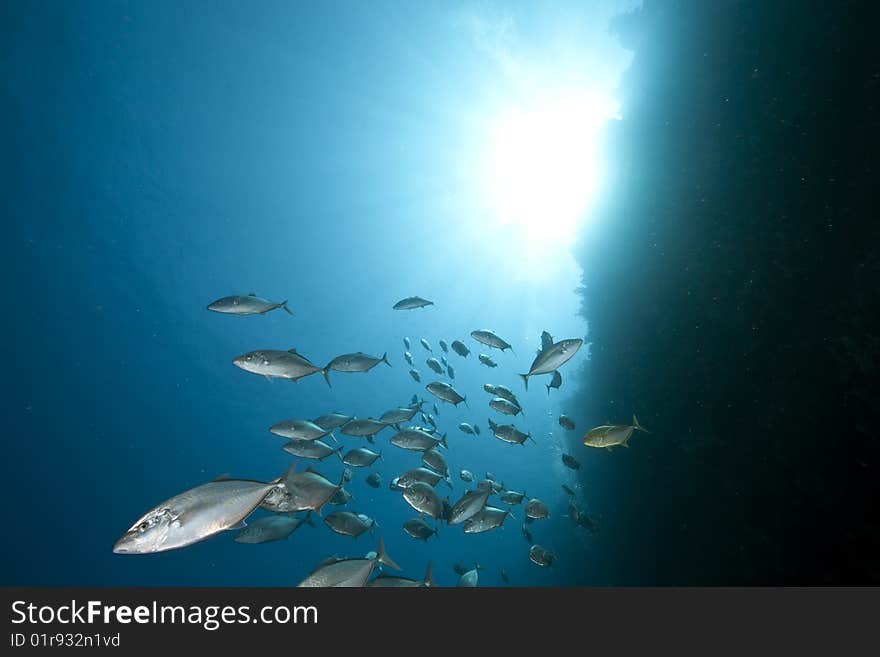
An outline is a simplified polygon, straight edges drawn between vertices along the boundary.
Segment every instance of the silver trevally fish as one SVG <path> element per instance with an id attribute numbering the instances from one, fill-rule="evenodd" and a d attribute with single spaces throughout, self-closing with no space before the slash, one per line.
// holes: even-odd
<path id="1" fill-rule="evenodd" d="M 514 416 L 522 412 L 522 409 L 517 405 L 501 397 L 495 397 L 489 402 L 489 406 L 493 409 L 502 414 Z"/>
<path id="2" fill-rule="evenodd" d="M 575 424 L 573 420 L 564 414 L 563 414 L 558 417 L 558 422 L 560 426 L 567 430 L 575 430 Z"/>
<path id="3" fill-rule="evenodd" d="M 419 372 L 418 371 L 414 369 L 410 369 L 409 372 L 410 376 L 415 380 L 413 381 L 419 382 L 421 381 Z"/>
<path id="4" fill-rule="evenodd" d="M 551 383 L 546 385 L 548 396 L 552 388 L 558 389 L 561 388 L 562 383 L 562 379 L 561 374 L 558 370 L 554 370 L 552 378 Z"/>
<path id="5" fill-rule="evenodd" d="M 387 359 L 387 352 L 380 357 L 371 356 L 362 352 L 356 352 L 338 356 L 334 358 L 322 369 L 322 373 L 329 386 L 330 384 L 329 371 L 350 372 L 365 372 L 370 370 L 378 364 L 383 362 L 390 367 L 390 363 Z"/>
<path id="6" fill-rule="evenodd" d="M 302 523 L 314 524 L 308 515 L 304 518 L 299 518 L 282 515 L 273 515 L 260 518 L 238 531 L 233 540 L 238 543 L 257 544 L 287 539 Z"/>
<path id="7" fill-rule="evenodd" d="M 478 587 L 478 570 L 483 568 L 478 564 L 476 564 L 475 568 L 467 571 L 462 574 L 457 584 L 458 587 Z"/>
<path id="8" fill-rule="evenodd" d="M 397 478 L 398 485 L 404 488 L 407 488 L 418 482 L 422 482 L 434 487 L 438 484 L 440 480 L 445 480 L 450 487 L 452 486 L 448 479 L 443 475 L 425 467 L 412 468 Z"/>
<path id="9" fill-rule="evenodd" d="M 512 346 L 493 332 L 489 330 L 475 330 L 471 332 L 471 336 L 477 341 L 490 347 L 499 349 L 503 351 L 510 348 L 513 353 Z"/>
<path id="10" fill-rule="evenodd" d="M 514 517 L 510 509 L 504 510 L 493 507 L 486 506 L 483 510 L 472 516 L 465 521 L 463 529 L 465 533 L 471 534 L 482 533 L 496 529 L 502 526 L 505 519 L 509 516 Z"/>
<path id="11" fill-rule="evenodd" d="M 461 480 L 467 482 L 472 482 L 474 478 L 473 474 L 467 470 L 460 470 L 460 476 Z"/>
<path id="12" fill-rule="evenodd" d="M 412 427 L 408 427 L 395 434 L 390 440 L 391 444 L 401 448 L 416 451 L 425 451 L 433 448 L 440 444 L 448 448 L 445 438 L 445 434 L 439 439 L 435 438 L 430 434 L 420 429 Z"/>
<path id="13" fill-rule="evenodd" d="M 446 368 L 447 375 L 450 379 L 454 380 L 455 378 L 455 371 L 454 367 L 450 364 L 448 364 Z"/>
<path id="14" fill-rule="evenodd" d="M 494 392 L 494 396 L 502 398 L 518 406 L 521 406 L 515 394 L 510 389 L 503 385 L 496 385 L 491 387 Z M 484 387 L 484 389 L 489 390 Z"/>
<path id="15" fill-rule="evenodd" d="M 326 503 L 335 506 L 342 506 L 347 504 L 354 496 L 344 488 L 340 488 Z"/>
<path id="16" fill-rule="evenodd" d="M 366 419 L 353 419 L 341 429 L 341 433 L 352 436 L 361 437 L 370 437 L 374 436 L 390 425 L 371 418 Z"/>
<path id="17" fill-rule="evenodd" d="M 287 301 L 275 302 L 259 297 L 254 292 L 247 295 L 236 295 L 224 297 L 218 299 L 207 306 L 208 310 L 224 314 L 243 315 L 249 315 L 264 314 L 270 311 L 280 308 L 284 310 L 289 314 L 293 314 L 287 306 Z"/>
<path id="18" fill-rule="evenodd" d="M 440 338 L 439 343 L 439 344 L 441 348 L 444 352 L 448 352 L 448 346 L 445 340 L 441 339 Z"/>
<path id="19" fill-rule="evenodd" d="M 442 454 L 437 450 L 432 448 L 423 452 L 422 457 L 422 462 L 433 470 L 442 474 L 448 477 L 448 466 Z"/>
<path id="20" fill-rule="evenodd" d="M 203 540 L 225 530 L 241 527 L 243 520 L 250 515 L 270 492 L 277 488 L 278 483 L 235 479 L 228 479 L 209 482 L 179 494 L 161 503 L 144 514 L 118 539 L 113 548 L 115 554 L 142 554 L 160 552 L 184 547 Z"/>
<path id="21" fill-rule="evenodd" d="M 316 366 L 303 356 L 297 353 L 296 348 L 288 351 L 272 350 L 262 350 L 249 352 L 233 359 L 233 364 L 245 371 L 264 376 L 269 379 L 276 378 L 289 379 L 295 381 L 299 379 L 321 371 L 321 368 Z"/>
<path id="22" fill-rule="evenodd" d="M 416 511 L 429 516 L 436 520 L 440 517 L 443 509 L 442 503 L 434 488 L 430 485 L 424 482 L 419 481 L 414 483 L 406 488 L 403 492 L 403 497 Z"/>
<path id="23" fill-rule="evenodd" d="M 501 496 L 502 502 L 512 505 L 516 505 L 520 504 L 527 494 L 524 492 L 520 492 L 509 490 L 505 490 Z"/>
<path id="24" fill-rule="evenodd" d="M 333 448 L 322 441 L 318 440 L 308 440 L 294 439 L 285 444 L 282 449 L 286 452 L 296 457 L 310 459 L 321 460 L 334 453 L 342 459 L 341 451 L 344 447 Z"/>
<path id="25" fill-rule="evenodd" d="M 497 364 L 489 355 L 481 353 L 478 357 L 479 362 L 484 365 L 491 368 L 496 368 Z"/>
<path id="26" fill-rule="evenodd" d="M 579 338 L 574 339 L 565 339 L 553 344 L 550 348 L 542 350 L 535 358 L 528 373 L 518 375 L 523 379 L 526 389 L 528 388 L 528 381 L 529 377 L 538 375 L 551 373 L 555 371 L 574 356 L 583 344 L 583 340 Z"/>
<path id="27" fill-rule="evenodd" d="M 555 560 L 555 554 L 548 549 L 536 544 L 531 546 L 529 554 L 529 557 L 532 562 L 543 567 L 550 567 Z"/>
<path id="28" fill-rule="evenodd" d="M 535 442 L 530 433 L 524 433 L 512 425 L 498 425 L 490 419 L 488 421 L 490 429 L 495 437 L 505 442 L 512 444 L 524 444 L 525 441 L 530 439 Z"/>
<path id="29" fill-rule="evenodd" d="M 343 487 L 344 480 L 341 476 L 339 483 L 335 484 L 310 468 L 303 472 L 296 472 L 294 463 L 287 471 L 282 479 L 285 491 L 289 498 L 288 511 L 304 511 L 309 510 L 317 512 Z"/>
<path id="30" fill-rule="evenodd" d="M 404 531 L 410 536 L 419 540 L 427 541 L 432 535 L 439 535 L 436 529 L 432 527 L 420 517 L 407 520 L 403 526 Z"/>
<path id="31" fill-rule="evenodd" d="M 453 505 L 449 524 L 458 524 L 477 514 L 486 506 L 488 499 L 492 492 L 491 487 L 484 490 L 479 490 L 469 491 Z"/>
<path id="32" fill-rule="evenodd" d="M 420 342 L 424 349 L 430 352 L 432 352 L 432 348 L 430 346 L 429 342 L 424 338 L 420 338 Z"/>
<path id="33" fill-rule="evenodd" d="M 347 465 L 354 467 L 369 467 L 378 459 L 382 458 L 381 451 L 377 453 L 365 448 L 357 448 L 349 451 L 342 457 L 343 462 Z"/>
<path id="34" fill-rule="evenodd" d="M 426 360 L 426 363 L 435 373 L 442 374 L 445 372 L 440 362 L 436 358 L 432 357 Z"/>
<path id="35" fill-rule="evenodd" d="M 334 511 L 324 518 L 325 524 L 336 533 L 356 538 L 367 531 L 372 531 L 375 524 L 375 520 L 363 514 L 358 514 L 348 511 Z"/>
<path id="36" fill-rule="evenodd" d="M 365 478 L 365 483 L 373 488 L 379 488 L 381 485 L 381 475 L 377 472 L 373 472 Z"/>
<path id="37" fill-rule="evenodd" d="M 427 385 L 426 389 L 432 394 L 443 401 L 457 405 L 462 402 L 468 407 L 466 398 L 456 391 L 450 384 L 443 382 L 435 381 Z"/>
<path id="38" fill-rule="evenodd" d="M 549 510 L 544 502 L 536 498 L 532 498 L 525 504 L 525 514 L 527 518 L 538 519 L 544 519 L 550 516 Z"/>
<path id="39" fill-rule="evenodd" d="M 404 356 L 405 359 L 407 363 L 411 366 L 413 365 L 413 359 L 412 355 L 409 351 L 405 351 Z"/>
<path id="40" fill-rule="evenodd" d="M 414 580 L 407 578 L 385 575 L 380 575 L 365 585 L 367 587 L 382 587 L 395 588 L 418 587 L 434 587 L 435 584 L 432 573 L 432 566 L 429 561 L 426 571 L 425 576 L 423 580 Z"/>
<path id="41" fill-rule="evenodd" d="M 331 431 L 323 428 L 311 421 L 293 419 L 279 422 L 270 427 L 269 431 L 274 434 L 288 439 L 307 440 L 318 440 L 328 435 L 335 440 Z"/>
<path id="42" fill-rule="evenodd" d="M 344 425 L 353 419 L 352 417 L 334 412 L 319 417 L 312 420 L 313 423 L 326 430 L 331 430 L 340 427 Z"/>
<path id="43" fill-rule="evenodd" d="M 470 351 L 466 345 L 462 341 L 458 340 L 454 340 L 451 344 L 451 347 L 459 356 L 466 357 L 469 355 Z"/>
<path id="44" fill-rule="evenodd" d="M 398 310 L 416 309 L 435 304 L 433 302 L 417 296 L 412 297 L 408 297 L 401 300 L 394 304 L 393 309 Z"/>
<path id="45" fill-rule="evenodd" d="M 409 350 L 411 345 L 409 338 L 405 336 L 403 339 L 406 351 L 407 350 Z"/>
<path id="46" fill-rule="evenodd" d="M 390 558 L 385 549 L 384 540 L 380 538 L 375 557 L 369 558 L 336 560 L 319 567 L 300 583 L 298 587 L 363 587 L 366 583 L 377 564 L 381 563 L 400 572 L 400 567 Z"/>
<path id="47" fill-rule="evenodd" d="M 613 447 L 618 446 L 628 447 L 628 442 L 636 430 L 646 433 L 650 433 L 639 422 L 636 416 L 633 415 L 633 425 L 605 425 L 591 429 L 584 435 L 583 440 L 584 445 L 596 448 L 604 448 L 609 450 Z"/>
<path id="48" fill-rule="evenodd" d="M 459 430 L 467 434 L 474 435 L 475 433 L 474 428 L 469 423 L 463 422 L 458 425 Z"/>

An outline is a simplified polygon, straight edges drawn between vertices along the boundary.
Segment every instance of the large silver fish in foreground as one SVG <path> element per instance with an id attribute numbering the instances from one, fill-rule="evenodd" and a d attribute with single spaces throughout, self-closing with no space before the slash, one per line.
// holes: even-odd
<path id="1" fill-rule="evenodd" d="M 535 358 L 528 373 L 519 375 L 523 380 L 527 390 L 529 377 L 544 374 L 552 373 L 573 357 L 583 344 L 583 340 L 579 338 L 575 339 L 565 339 L 555 343 L 550 347 L 542 350 Z"/>
<path id="2" fill-rule="evenodd" d="M 270 379 L 275 378 L 283 378 L 295 381 L 306 376 L 323 371 L 320 367 L 316 366 L 294 349 L 288 351 L 272 350 L 262 350 L 249 352 L 233 359 L 233 364 L 245 371 L 264 376 Z"/>
<path id="3" fill-rule="evenodd" d="M 412 297 L 408 297 L 401 300 L 394 304 L 393 309 L 398 310 L 416 309 L 435 304 L 433 302 L 417 296 Z"/>
<path id="4" fill-rule="evenodd" d="M 359 558 L 339 560 L 320 566 L 300 583 L 298 587 L 363 587 L 379 562 L 398 571 L 402 569 L 390 558 L 385 549 L 384 540 L 380 537 L 376 555 L 371 558 Z"/>
<path id="5" fill-rule="evenodd" d="M 184 547 L 203 540 L 225 530 L 241 527 L 244 519 L 251 514 L 269 493 L 278 487 L 278 483 L 246 480 L 227 479 L 207 483 L 179 494 L 154 507 L 135 522 L 114 545 L 113 552 L 120 554 L 142 554 L 160 552 Z"/>
<path id="6" fill-rule="evenodd" d="M 254 292 L 247 295 L 237 295 L 229 296 L 218 299 L 207 306 L 208 310 L 224 314 L 243 315 L 249 315 L 264 314 L 276 309 L 281 308 L 289 314 L 293 314 L 287 306 L 287 301 L 275 302 L 259 297 Z"/>

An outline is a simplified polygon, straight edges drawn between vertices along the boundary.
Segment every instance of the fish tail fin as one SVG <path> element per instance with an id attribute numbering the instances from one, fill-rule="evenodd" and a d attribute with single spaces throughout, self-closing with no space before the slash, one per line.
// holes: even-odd
<path id="1" fill-rule="evenodd" d="M 339 444 L 339 442 L 335 436 L 332 431 L 327 435 L 335 442 L 333 443 Z"/>
<path id="2" fill-rule="evenodd" d="M 524 381 L 525 389 L 528 390 L 528 379 L 529 375 L 527 374 L 518 374 L 522 379 Z M 548 393 L 549 395 L 549 390 Z"/>
<path id="3" fill-rule="evenodd" d="M 513 520 L 518 522 L 518 520 L 514 514 L 513 515 L 512 509 L 508 508 L 507 513 L 507 515 L 514 519 Z"/>
<path id="4" fill-rule="evenodd" d="M 387 352 L 385 352 L 382 357 L 381 360 L 383 362 L 390 367 L 391 367 L 391 365 L 387 358 Z"/>
<path id="5" fill-rule="evenodd" d="M 635 414 L 633 414 L 633 425 L 635 429 L 646 433 L 651 433 L 651 432 L 644 428 L 639 422 Z"/>
<path id="6" fill-rule="evenodd" d="M 433 577 L 432 562 L 429 561 L 426 570 L 425 576 L 423 582 L 423 587 L 435 587 L 436 585 Z"/>
<path id="7" fill-rule="evenodd" d="M 285 300 L 279 304 L 280 307 L 289 314 L 293 315 L 292 311 L 289 309 L 287 300 Z"/>
<path id="8" fill-rule="evenodd" d="M 470 410 L 469 407 L 466 397 L 467 396 L 463 397 L 463 401 L 467 409 Z"/>
<path id="9" fill-rule="evenodd" d="M 321 371 L 324 378 L 327 383 L 328 387 L 332 387 L 332 385 L 329 376 L 329 367 L 324 367 Z"/>
<path id="10" fill-rule="evenodd" d="M 341 462 L 342 461 L 344 460 L 342 453 L 344 446 L 341 445 L 334 451 L 337 455 Z"/>
<path id="11" fill-rule="evenodd" d="M 310 526 L 314 528 L 316 526 L 312 518 L 312 514 L 311 510 L 309 510 L 305 518 L 304 522 Z"/>
<path id="12" fill-rule="evenodd" d="M 549 384 L 544 387 L 546 387 L 548 396 L 549 396 L 551 387 Z"/>
<path id="13" fill-rule="evenodd" d="M 453 486 L 452 481 L 449 475 L 447 475 L 444 479 L 445 482 L 452 490 Z"/>
<path id="14" fill-rule="evenodd" d="M 382 450 L 379 450 L 378 455 L 378 459 L 383 461 L 384 463 L 384 459 L 382 454 Z"/>
<path id="15" fill-rule="evenodd" d="M 531 433 L 528 433 L 526 437 L 534 443 L 537 444 L 537 443 L 532 436 Z"/>
<path id="16" fill-rule="evenodd" d="M 439 441 L 439 444 L 443 445 L 444 448 L 448 449 L 448 445 L 446 441 L 446 437 L 447 435 L 448 434 L 444 433 Z"/>
<path id="17" fill-rule="evenodd" d="M 384 538 L 380 536 L 379 541 L 376 560 L 385 565 L 398 571 L 402 570 L 393 560 L 387 552 L 385 548 Z"/>

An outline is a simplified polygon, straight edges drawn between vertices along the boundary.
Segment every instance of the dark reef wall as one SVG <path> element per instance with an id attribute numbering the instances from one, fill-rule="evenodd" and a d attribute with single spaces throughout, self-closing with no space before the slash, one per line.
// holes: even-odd
<path id="1" fill-rule="evenodd" d="M 619 92 L 624 119 L 612 126 L 604 147 L 609 168 L 608 191 L 575 253 L 584 270 L 583 313 L 589 322 L 593 353 L 579 392 L 585 422 L 627 421 L 633 409 L 654 435 L 634 438 L 631 448 L 608 455 L 604 463 L 615 502 L 603 512 L 626 515 L 602 546 L 619 555 L 605 577 L 612 583 L 822 584 L 880 582 L 880 395 L 877 376 L 880 365 L 880 215 L 878 211 L 880 52 L 875 22 L 857 4 L 796 2 L 646 2 L 643 9 L 617 19 L 612 28 L 636 55 Z"/>

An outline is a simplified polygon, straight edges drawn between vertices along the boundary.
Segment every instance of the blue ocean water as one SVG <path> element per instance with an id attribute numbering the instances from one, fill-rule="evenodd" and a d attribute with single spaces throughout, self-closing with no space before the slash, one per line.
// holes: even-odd
<path id="1" fill-rule="evenodd" d="M 267 428 L 283 418 L 311 418 L 332 411 L 373 418 L 417 395 L 434 402 L 423 386 L 433 378 L 418 338 L 426 338 L 439 356 L 439 340 L 463 339 L 472 351 L 469 359 L 447 354 L 469 407 L 437 403 L 455 489 L 437 488 L 454 502 L 466 489 L 456 472 L 492 473 L 509 487 L 545 500 L 552 516 L 530 526 L 535 540 L 558 554 L 552 569 L 529 562 L 520 505 L 501 530 L 470 536 L 444 524 L 438 538 L 422 543 L 403 534 L 402 523 L 417 514 L 387 484 L 394 476 L 419 465 L 419 455 L 389 446 L 390 430 L 379 434 L 381 489 L 363 483 L 368 470 L 355 471 L 350 509 L 376 517 L 390 553 L 409 577 L 420 577 L 430 560 L 439 584 L 455 585 L 454 563 L 482 564 L 481 584 L 498 585 L 503 567 L 514 585 L 562 585 L 594 582 L 601 570 L 601 537 L 573 527 L 561 483 L 578 486 L 585 508 L 602 507 L 602 469 L 585 459 L 578 477 L 561 465 L 561 452 L 571 450 L 556 419 L 564 411 L 586 429 L 578 401 L 587 347 L 563 369 L 564 386 L 548 395 L 541 377 L 526 390 L 515 373 L 527 371 L 545 329 L 556 338 L 589 336 L 576 293 L 580 272 L 564 252 L 525 262 L 502 229 L 487 222 L 470 198 L 469 168 L 463 164 L 477 108 L 496 103 L 514 88 L 473 27 L 519 25 L 518 48 L 537 51 L 554 29 L 576 17 L 606 19 L 615 3 L 588 10 L 572 2 L 544 12 L 527 4 L 357 3 L 193 3 L 81 2 L 5 4 L 4 122 L 8 125 L 3 162 L 9 228 L 5 261 L 11 293 L 4 349 L 9 369 L 3 467 L 3 584 L 72 585 L 292 585 L 329 554 L 360 556 L 376 547 L 376 539 L 340 537 L 319 522 L 276 544 L 239 545 L 226 533 L 186 549 L 145 557 L 112 554 L 112 544 L 144 511 L 179 492 L 224 474 L 266 480 L 281 475 L 292 460 Z M 364 374 L 332 374 L 332 389 L 317 375 L 297 382 L 269 381 L 234 368 L 233 356 L 260 349 L 296 349 L 320 365 L 345 352 L 388 353 L 389 363 Z M 490 436 L 486 419 L 505 420 L 489 408 L 483 383 L 506 384 L 523 400 L 525 414 L 515 422 L 537 442 L 510 446 Z M 226 317 L 205 310 L 216 297 L 250 292 L 289 303 L 293 316 Z M 512 343 L 516 354 L 491 352 L 499 367 L 491 370 L 476 362 L 482 348 L 468 335 L 488 327 Z M 436 302 L 429 309 L 392 311 L 393 302 L 415 293 Z M 413 383 L 403 358 L 405 335 L 424 381 Z M 314 466 L 335 482 L 343 466 L 333 457 Z M 463 421 L 481 424 L 481 436 L 466 436 L 455 427 Z M 609 86 L 619 71 L 608 65 L 595 73 Z M 603 52 L 585 51 L 584 62 L 603 59 Z M 364 440 L 338 436 L 348 448 Z"/>

